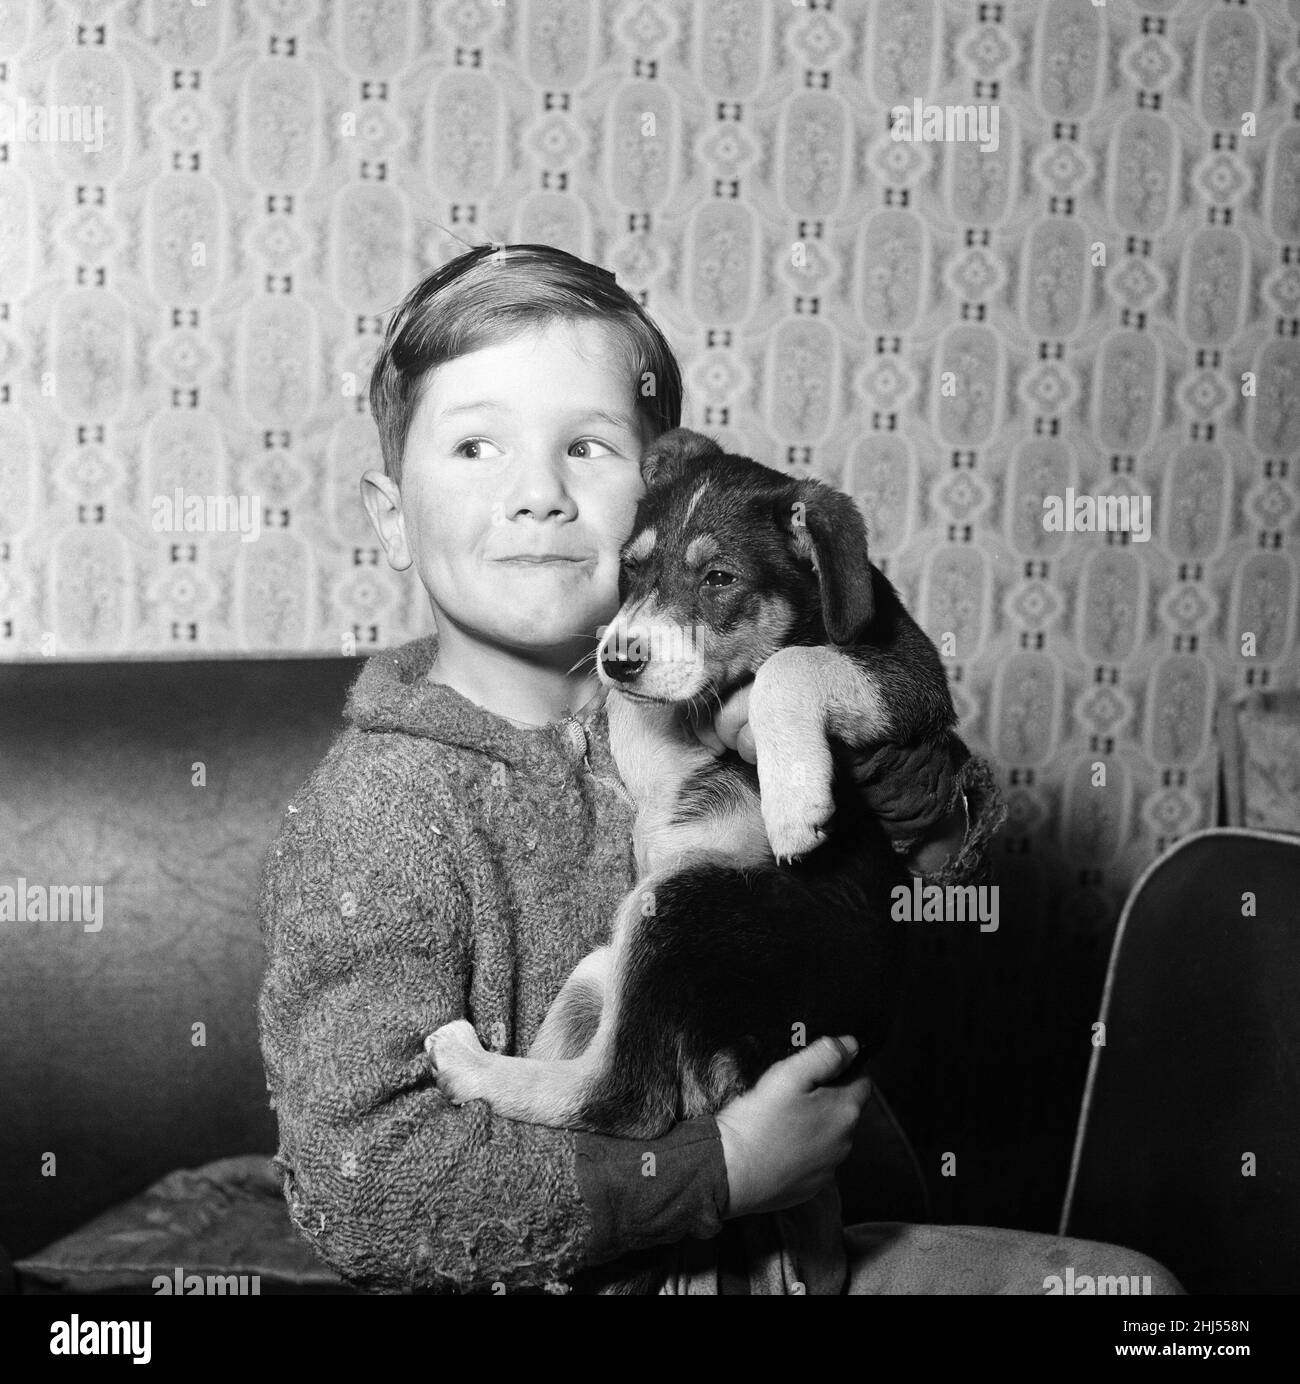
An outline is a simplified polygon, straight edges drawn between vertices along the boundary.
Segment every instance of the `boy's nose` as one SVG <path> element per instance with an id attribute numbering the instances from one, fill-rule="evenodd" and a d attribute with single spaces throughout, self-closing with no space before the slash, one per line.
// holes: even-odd
<path id="1" fill-rule="evenodd" d="M 529 458 L 517 470 L 506 507 L 509 517 L 518 518 L 528 515 L 535 519 L 563 518 L 570 519 L 576 517 L 577 507 L 562 474 L 562 468 L 551 457 L 538 454 Z"/>

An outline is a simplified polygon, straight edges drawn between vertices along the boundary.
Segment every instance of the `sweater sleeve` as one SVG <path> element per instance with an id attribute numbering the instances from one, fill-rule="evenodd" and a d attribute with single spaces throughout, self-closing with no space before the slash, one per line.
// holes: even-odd
<path id="1" fill-rule="evenodd" d="M 634 1140 L 580 1132 L 576 1140 L 578 1178 L 585 1205 L 594 1225 L 587 1249 L 587 1264 L 596 1265 L 630 1252 L 687 1238 L 708 1239 L 720 1232 L 729 1201 L 729 1188 L 719 1129 L 713 1115 L 681 1122 L 659 1140 Z"/>
<path id="2" fill-rule="evenodd" d="M 438 1095 L 423 1048 L 424 1035 L 454 1018 L 468 1017 L 472 950 L 472 907 L 449 841 L 401 810 L 402 785 L 363 792 L 304 792 L 288 814 L 267 861 L 261 911 L 268 960 L 258 1007 L 265 1071 L 280 1130 L 279 1164 L 292 1221 L 327 1263 L 356 1286 L 383 1291 L 479 1291 L 547 1286 L 573 1276 L 581 1267 L 645 1246 L 718 1231 L 725 1206 L 725 1171 L 714 1121 L 694 1121 L 632 1150 L 626 1141 L 579 1135 L 497 1117 L 483 1101 L 455 1107 Z M 657 1177 L 642 1177 L 644 1152 L 652 1153 Z"/>
<path id="3" fill-rule="evenodd" d="M 437 1093 L 423 1050 L 423 1037 L 445 1022 L 468 1014 L 471 912 L 450 848 L 399 808 L 403 793 L 392 784 L 383 793 L 299 795 L 268 858 L 261 904 L 268 960 L 258 1007 L 262 1050 L 280 1132 L 279 1161 L 292 1220 L 327 1262 L 357 1287 L 391 1291 L 454 1291 L 542 1285 L 565 1277 L 581 1265 L 592 1226 L 577 1185 L 572 1134 L 496 1118 L 482 1101 L 455 1108 Z"/>
<path id="4" fill-rule="evenodd" d="M 966 799 L 969 827 L 961 847 L 942 867 L 926 878 L 928 883 L 964 885 L 987 883 L 993 874 L 989 848 L 993 837 L 1006 819 L 1008 811 L 1000 793 L 992 766 L 983 758 L 972 755 L 964 761 L 954 781 L 949 806 L 955 806 L 963 793 Z"/>

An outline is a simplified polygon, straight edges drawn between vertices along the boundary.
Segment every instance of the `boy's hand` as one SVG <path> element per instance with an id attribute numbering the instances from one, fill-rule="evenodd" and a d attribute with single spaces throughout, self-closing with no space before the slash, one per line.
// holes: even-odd
<path id="1" fill-rule="evenodd" d="M 711 721 L 698 721 L 692 717 L 690 724 L 701 744 L 720 757 L 729 749 L 739 754 L 741 758 L 752 764 L 756 763 L 756 750 L 754 738 L 749 726 L 749 705 L 753 684 L 752 678 L 728 697 Z"/>
<path id="2" fill-rule="evenodd" d="M 772 1065 L 754 1087 L 716 1113 L 730 1190 L 727 1218 L 779 1210 L 805 1203 L 833 1181 L 835 1168 L 848 1156 L 859 1117 L 872 1089 L 867 1073 L 841 1080 L 857 1056 L 859 1046 L 853 1037 L 823 1037 L 807 1048 Z"/>

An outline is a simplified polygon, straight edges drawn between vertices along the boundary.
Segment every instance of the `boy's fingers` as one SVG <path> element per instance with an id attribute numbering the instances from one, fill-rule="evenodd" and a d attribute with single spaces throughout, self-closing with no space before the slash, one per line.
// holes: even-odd
<path id="1" fill-rule="evenodd" d="M 713 729 L 722 743 L 728 748 L 734 750 L 738 748 L 738 740 L 748 723 L 748 711 L 752 683 L 747 683 L 726 699 L 713 720 Z"/>
<path id="2" fill-rule="evenodd" d="M 810 1090 L 833 1081 L 845 1071 L 857 1056 L 859 1049 L 856 1039 L 851 1036 L 836 1037 L 826 1036 L 782 1062 L 783 1070 L 804 1089 Z"/>
<path id="3" fill-rule="evenodd" d="M 725 753 L 726 747 L 711 724 L 706 722 L 697 724 L 692 723 L 692 727 L 697 738 L 703 746 L 716 756 L 720 756 Z"/>
<path id="4" fill-rule="evenodd" d="M 869 1074 L 865 1072 L 844 1083 L 842 1089 L 854 1100 L 860 1111 L 871 1098 L 872 1092 L 872 1082 Z"/>
<path id="5" fill-rule="evenodd" d="M 753 737 L 748 728 L 748 709 L 751 685 L 747 683 L 727 698 L 718 711 L 710 720 L 691 715 L 688 719 L 697 739 L 714 754 L 719 756 L 734 749 L 751 763 L 756 762 L 753 747 Z M 749 753 L 744 752 L 747 744 Z"/>
<path id="6" fill-rule="evenodd" d="M 833 1080 L 822 1084 L 823 1089 L 830 1088 L 843 1093 L 859 1115 L 872 1096 L 872 1083 L 869 1073 L 864 1070 L 854 1073 L 852 1064 L 848 1070 L 852 1075 L 845 1073 Z"/>
<path id="7" fill-rule="evenodd" d="M 756 764 L 756 746 L 752 730 L 748 722 L 739 731 L 735 749 L 742 759 L 752 764 Z"/>

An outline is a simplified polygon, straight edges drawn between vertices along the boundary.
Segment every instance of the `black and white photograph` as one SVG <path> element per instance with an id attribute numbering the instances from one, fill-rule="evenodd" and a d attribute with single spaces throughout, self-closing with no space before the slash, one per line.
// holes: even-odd
<path id="1" fill-rule="evenodd" d="M 243 1354 L 250 1321 L 311 1336 L 326 1363 L 360 1296 L 886 1296 L 908 1302 L 843 1318 L 933 1364 L 990 1328 L 989 1297 L 1088 1296 L 1091 1304 L 1004 1308 L 993 1349 L 1050 1361 L 1264 1355 L 1278 1304 L 1300 1286 L 1300 0 L 0 0 L 0 1288 L 36 1369 L 79 1355 L 179 1368 Z M 267 1310 L 228 1297 L 316 1298 Z"/>

